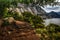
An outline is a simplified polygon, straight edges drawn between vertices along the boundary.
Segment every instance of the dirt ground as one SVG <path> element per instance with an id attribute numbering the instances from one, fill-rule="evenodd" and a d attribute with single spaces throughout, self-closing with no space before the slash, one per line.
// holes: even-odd
<path id="1" fill-rule="evenodd" d="M 10 24 L 6 26 L 2 26 L 4 25 L 0 26 L 0 40 L 39 40 L 41 39 L 37 36 L 35 31 L 34 28 L 32 28 L 30 24 L 25 22 L 20 21 L 16 21 L 16 22 Z"/>

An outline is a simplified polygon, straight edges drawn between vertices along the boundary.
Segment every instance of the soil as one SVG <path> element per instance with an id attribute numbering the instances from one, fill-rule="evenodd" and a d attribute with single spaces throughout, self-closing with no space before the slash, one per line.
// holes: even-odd
<path id="1" fill-rule="evenodd" d="M 0 40 L 39 40 L 41 39 L 37 36 L 34 28 L 32 28 L 30 24 L 25 22 L 19 21 L 15 21 L 17 22 L 14 22 L 6 26 L 2 26 L 4 25 L 0 26 Z"/>

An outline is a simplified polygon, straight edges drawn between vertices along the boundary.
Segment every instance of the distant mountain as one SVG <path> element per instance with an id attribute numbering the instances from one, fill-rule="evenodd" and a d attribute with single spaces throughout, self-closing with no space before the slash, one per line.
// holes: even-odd
<path id="1" fill-rule="evenodd" d="M 60 15 L 60 12 L 58 12 L 56 13 Z"/>
<path id="2" fill-rule="evenodd" d="M 47 17 L 48 15 L 48 18 L 60 18 L 60 12 L 56 12 L 52 11 L 52 12 L 46 14 Z"/>
<path id="3" fill-rule="evenodd" d="M 58 10 L 60 7 L 55 6 L 55 7 L 48 8 L 50 7 L 46 8 L 49 10 Z"/>

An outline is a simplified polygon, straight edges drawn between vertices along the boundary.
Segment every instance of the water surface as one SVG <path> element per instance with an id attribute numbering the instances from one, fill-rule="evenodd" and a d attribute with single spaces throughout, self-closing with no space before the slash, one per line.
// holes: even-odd
<path id="1" fill-rule="evenodd" d="M 45 25 L 49 25 L 51 23 L 56 24 L 60 26 L 60 18 L 54 18 L 50 19 L 43 20 L 45 21 Z"/>

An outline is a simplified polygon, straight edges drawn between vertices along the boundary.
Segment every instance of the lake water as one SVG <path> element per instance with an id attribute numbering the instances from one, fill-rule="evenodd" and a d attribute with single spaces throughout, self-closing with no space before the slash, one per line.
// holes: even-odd
<path id="1" fill-rule="evenodd" d="M 56 24 L 60 26 L 60 18 L 51 18 L 53 19 L 49 19 L 43 20 L 46 22 L 44 23 L 46 26 L 49 25 L 51 23 Z"/>

